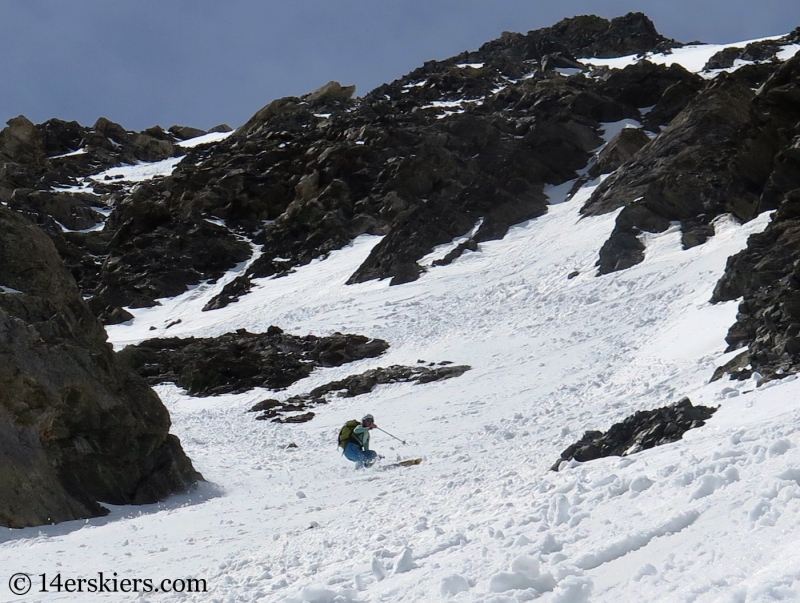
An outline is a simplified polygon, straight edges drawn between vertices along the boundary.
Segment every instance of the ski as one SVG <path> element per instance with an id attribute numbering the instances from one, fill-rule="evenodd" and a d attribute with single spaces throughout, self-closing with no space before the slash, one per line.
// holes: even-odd
<path id="1" fill-rule="evenodd" d="M 422 462 L 422 458 L 417 458 L 413 459 L 410 459 L 386 465 L 381 465 L 381 469 L 387 469 L 401 467 L 406 467 L 411 466 L 418 465 Z"/>

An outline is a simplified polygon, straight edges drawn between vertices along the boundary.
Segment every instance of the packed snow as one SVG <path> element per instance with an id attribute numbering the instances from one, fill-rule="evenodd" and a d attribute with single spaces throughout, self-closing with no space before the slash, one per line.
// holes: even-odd
<path id="1" fill-rule="evenodd" d="M 116 348 L 156 336 L 214 336 L 241 328 L 260 333 L 275 324 L 293 334 L 348 332 L 386 339 L 392 345 L 384 357 L 321 370 L 288 389 L 193 399 L 172 384 L 155 388 L 171 412 L 174 432 L 207 481 L 194 492 L 155 505 L 112 507 L 109 517 L 20 530 L 0 529 L 0 601 L 94 601 L 95 595 L 56 592 L 50 581 L 106 576 L 117 580 L 203 580 L 208 592 L 115 593 L 103 600 L 153 602 L 409 603 L 441 600 L 466 603 L 699 602 L 743 603 L 800 599 L 800 384 L 794 376 L 757 387 L 755 380 L 708 382 L 713 370 L 730 358 L 723 339 L 736 314 L 737 302 L 713 305 L 707 302 L 729 256 L 744 248 L 748 236 L 766 228 L 769 214 L 742 225 L 727 215 L 715 220 L 716 235 L 703 245 L 683 251 L 677 225 L 663 233 L 644 235 L 646 261 L 625 271 L 597 277 L 594 266 L 599 248 L 613 230 L 616 214 L 584 218 L 578 212 L 596 184 L 592 182 L 568 200 L 565 187 L 547 189 L 553 204 L 546 215 L 512 228 L 503 240 L 484 243 L 448 266 L 430 268 L 418 281 L 393 288 L 385 281 L 343 284 L 381 239 L 369 235 L 282 278 L 257 280 L 252 292 L 224 309 L 201 313 L 203 305 L 248 265 L 239 265 L 218 283 L 205 283 L 152 309 L 132 309 L 133 320 L 107 329 Z M 587 429 L 604 429 L 634 412 L 675 402 L 684 396 L 719 409 L 706 426 L 688 432 L 681 441 L 628 456 L 570 464 L 557 474 L 548 468 Z M 316 408 L 313 421 L 291 426 L 256 420 L 247 410 L 261 399 L 304 393 L 321 384 L 377 366 L 445 361 L 474 367 L 460 378 L 422 385 L 396 384 Z M 422 457 L 421 466 L 356 471 L 336 448 L 336 433 L 343 422 L 370 412 L 385 431 L 409 442 L 404 446 L 385 433 L 373 431 L 372 446 L 390 461 Z M 33 577 L 30 593 L 18 597 L 10 593 L 21 571 Z"/>
<path id="2" fill-rule="evenodd" d="M 732 44 L 695 44 L 673 49 L 667 53 L 647 53 L 644 58 L 653 63 L 669 66 L 673 64 L 679 64 L 689 71 L 709 77 L 713 77 L 721 71 L 730 71 L 749 63 L 745 61 L 738 60 L 732 69 L 716 70 L 709 72 L 703 72 L 706 63 L 718 52 L 731 47 L 743 48 L 751 43 L 774 40 L 778 40 L 784 36 L 775 36 L 764 38 L 749 40 Z M 617 69 L 621 69 L 642 59 L 638 54 L 629 56 L 612 58 L 597 58 L 581 59 L 582 63 L 598 66 L 605 66 Z M 779 60 L 784 61 L 792 57 L 800 48 L 800 44 L 787 44 L 777 55 Z"/>
<path id="3" fill-rule="evenodd" d="M 233 130 L 229 132 L 213 132 L 183 141 L 177 143 L 177 146 L 185 148 L 193 148 L 201 145 L 214 143 L 223 141 L 231 135 L 233 134 Z"/>

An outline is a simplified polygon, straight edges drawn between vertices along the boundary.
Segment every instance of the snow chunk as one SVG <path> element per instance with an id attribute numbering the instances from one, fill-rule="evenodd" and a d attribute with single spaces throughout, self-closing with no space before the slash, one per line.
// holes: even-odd
<path id="1" fill-rule="evenodd" d="M 638 493 L 648 489 L 655 483 L 646 476 L 639 476 L 631 481 L 629 487 L 630 491 Z"/>
<path id="2" fill-rule="evenodd" d="M 454 595 L 459 593 L 468 591 L 470 588 L 468 581 L 462 576 L 457 574 L 453 574 L 442 579 L 441 588 L 441 593 L 443 596 L 450 595 Z"/>
<path id="3" fill-rule="evenodd" d="M 341 599 L 337 599 L 340 593 L 324 587 L 320 585 L 311 585 L 302 589 L 302 590 L 299 594 L 299 598 L 294 598 L 287 600 L 293 603 L 334 603 L 343 600 Z"/>
<path id="4" fill-rule="evenodd" d="M 555 588 L 556 582 L 552 575 L 548 573 L 541 574 L 538 560 L 525 556 L 521 556 L 512 561 L 511 572 L 500 572 L 491 576 L 489 583 L 489 591 L 497 593 L 505 592 L 511 590 L 532 589 L 539 593 L 550 592 Z"/>
<path id="5" fill-rule="evenodd" d="M 783 480 L 793 481 L 800 486 L 800 469 L 796 468 L 789 468 L 777 476 Z"/>
<path id="6" fill-rule="evenodd" d="M 707 474 L 702 476 L 700 480 L 700 484 L 692 494 L 689 500 L 696 500 L 713 494 L 717 489 L 739 480 L 738 472 L 735 467 L 731 467 L 722 474 Z"/>
<path id="7" fill-rule="evenodd" d="M 552 600 L 555 603 L 588 603 L 594 584 L 591 578 L 584 576 L 569 576 L 560 582 Z"/>
<path id="8" fill-rule="evenodd" d="M 394 562 L 394 574 L 406 573 L 415 567 L 413 560 L 412 552 L 410 548 L 406 547 Z"/>
<path id="9" fill-rule="evenodd" d="M 386 576 L 386 569 L 378 558 L 373 558 L 371 566 L 371 570 L 373 575 L 377 581 L 382 581 Z"/>

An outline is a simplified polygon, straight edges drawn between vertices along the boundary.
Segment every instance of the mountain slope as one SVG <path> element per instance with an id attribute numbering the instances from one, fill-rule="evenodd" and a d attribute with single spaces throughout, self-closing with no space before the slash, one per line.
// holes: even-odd
<path id="1" fill-rule="evenodd" d="M 311 422 L 297 427 L 255 421 L 244 411 L 270 391 L 193 400 L 173 386 L 158 386 L 185 447 L 206 477 L 223 489 L 147 510 L 144 516 L 117 508 L 115 523 L 16 536 L 4 545 L 5 554 L 19 556 L 25 546 L 41 568 L 59 563 L 63 574 L 82 575 L 84 567 L 107 566 L 109 552 L 118 575 L 142 575 L 143 556 L 163 569 L 159 577 L 205 577 L 219 600 L 351 600 L 426 601 L 467 586 L 465 601 L 524 600 L 542 593 L 542 600 L 711 600 L 786 580 L 775 551 L 790 546 L 796 532 L 796 398 L 795 380 L 756 390 L 753 382 L 705 382 L 724 352 L 724 333 L 736 314 L 735 303 L 713 306 L 707 301 L 728 256 L 744 245 L 747 235 L 765 227 L 765 218 L 741 227 L 728 217 L 714 223 L 718 234 L 706 245 L 682 251 L 677 227 L 650 239 L 646 261 L 628 270 L 597 278 L 591 274 L 597 247 L 613 228 L 614 215 L 580 219 L 581 197 L 513 230 L 505 238 L 400 288 L 379 281 L 347 286 L 343 282 L 377 241 L 371 237 L 278 281 L 266 281 L 237 304 L 213 313 L 197 313 L 215 289 L 196 290 L 160 307 L 137 310 L 133 324 L 110 329 L 117 344 L 147 336 L 150 326 L 183 317 L 176 335 L 211 335 L 242 324 L 256 332 L 273 320 L 299 332 L 323 332 L 347 326 L 394 342 L 385 359 L 360 361 L 358 369 L 381 364 L 447 359 L 475 367 L 458 379 L 425 386 L 393 384 L 361 397 L 333 402 Z M 688 433 L 682 441 L 622 459 L 606 459 L 552 473 L 548 469 L 560 451 L 585 428 L 605 428 L 635 410 L 663 405 L 687 394 L 697 403 L 722 406 L 704 428 Z M 392 472 L 356 471 L 334 449 L 338 424 L 369 411 L 386 430 L 409 441 L 408 447 L 374 432 L 374 447 L 390 457 L 423 456 L 423 465 Z M 279 395 L 283 398 L 354 371 L 345 367 L 321 371 Z M 98 542 L 79 561 L 69 562 L 57 551 Z M 765 547 L 762 557 L 736 554 L 744 547 Z"/>
<path id="2" fill-rule="evenodd" d="M 277 100 L 224 140 L 192 148 L 179 164 L 173 157 L 148 166 L 122 167 L 117 197 L 96 197 L 114 207 L 100 234 L 60 232 L 78 248 L 85 245 L 103 256 L 102 266 L 87 269 L 78 281 L 99 300 L 94 309 L 116 319 L 107 332 L 117 350 L 155 337 L 216 338 L 242 330 L 267 334 L 273 324 L 291 333 L 354 333 L 390 343 L 384 355 L 319 369 L 282 391 L 260 388 L 199 399 L 170 383 L 155 387 L 173 418 L 173 430 L 208 482 L 194 492 L 155 505 L 113 507 L 109 518 L 37 529 L 0 531 L 0 555 L 8 575 L 20 571 L 67 579 L 117 572 L 118 578 L 205 579 L 209 592 L 142 594 L 117 592 L 118 600 L 497 602 L 533 601 L 767 601 L 800 598 L 798 381 L 793 373 L 794 170 L 792 133 L 776 126 L 793 119 L 797 33 L 721 54 L 722 47 L 678 47 L 634 15 L 612 22 L 589 18 L 568 21 L 541 32 L 507 36 L 463 56 L 431 64 L 352 103 L 352 91 L 333 84 L 304 98 Z M 549 468 L 584 430 L 602 430 L 632 414 L 690 398 L 694 403 L 720 407 L 701 429 L 690 430 L 680 441 L 627 456 Z M 431 366 L 450 362 L 473 367 L 457 378 L 434 383 L 394 383 L 351 398 L 332 398 L 305 424 L 257 421 L 247 412 L 255 403 L 277 399 L 280 403 L 360 372 L 385 366 Z M 334 446 L 343 421 L 371 412 L 381 427 L 409 443 L 373 431 L 373 445 L 387 460 L 423 457 L 420 466 L 355 471 Z M 647 198 L 637 208 L 636 187 L 651 193 L 648 180 L 680 183 L 681 170 L 696 167 L 691 188 L 673 205 L 671 196 Z M 749 368 L 739 359 L 737 381 L 710 377 L 740 351 L 727 351 L 726 333 L 737 320 L 747 323 L 727 336 L 732 347 L 750 345 Z M 735 169 L 728 163 L 742 152 L 764 160 L 753 173 Z M 603 270 L 602 251 L 611 240 L 620 260 L 615 270 Z M 220 261 L 195 257 L 207 239 L 219 243 Z M 74 600 L 75 594 L 32 591 L 27 600 Z M 136 264 L 143 245 L 157 262 Z M 646 61 L 619 53 L 653 50 Z M 677 156 L 694 146 L 702 161 Z M 599 38 L 610 45 L 602 48 L 578 43 Z M 728 196 L 743 190 L 745 210 Z M 714 198 L 717 177 L 729 193 Z M 165 176 L 145 182 L 142 171 Z"/>

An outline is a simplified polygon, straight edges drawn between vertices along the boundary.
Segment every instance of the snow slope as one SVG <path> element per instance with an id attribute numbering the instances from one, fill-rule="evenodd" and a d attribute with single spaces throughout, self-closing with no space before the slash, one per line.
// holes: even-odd
<path id="1" fill-rule="evenodd" d="M 285 278 L 261 281 L 253 293 L 221 311 L 198 312 L 221 284 L 196 289 L 153 309 L 134 310 L 134 321 L 108 329 L 115 344 L 137 342 L 181 317 L 171 336 L 216 335 L 239 327 L 261 332 L 274 323 L 293 333 L 356 332 L 387 339 L 393 346 L 385 357 L 321 371 L 277 396 L 287 397 L 338 377 L 383 364 L 449 360 L 474 366 L 463 377 L 435 384 L 382 386 L 374 393 L 320 407 L 313 422 L 295 426 L 256 421 L 244 411 L 271 391 L 193 400 L 171 385 L 158 388 L 188 453 L 210 483 L 194 494 L 147 507 L 114 508 L 110 518 L 0 533 L 2 566 L 8 572 L 86 577 L 102 571 L 129 578 L 205 578 L 210 592 L 203 594 L 114 595 L 119 601 L 431 601 L 444 597 L 456 601 L 757 601 L 800 596 L 800 568 L 795 547 L 800 476 L 798 383 L 792 380 L 756 389 L 752 383 L 706 382 L 723 358 L 724 337 L 737 305 L 706 303 L 728 256 L 743 247 L 748 234 L 765 228 L 767 215 L 742 226 L 727 218 L 717 221 L 717 235 L 703 246 L 681 251 L 678 228 L 648 237 L 646 262 L 629 270 L 597 278 L 592 273 L 597 250 L 613 227 L 614 215 L 579 220 L 578 210 L 590 189 L 586 188 L 573 200 L 553 206 L 546 216 L 514 228 L 503 241 L 491 242 L 448 267 L 435 268 L 415 283 L 390 288 L 385 281 L 343 286 L 378 238 L 368 237 Z M 686 394 L 696 403 L 723 405 L 706 427 L 688 433 L 683 441 L 629 457 L 599 460 L 554 473 L 548 467 L 584 429 L 603 429 L 632 412 L 671 403 Z M 375 431 L 373 446 L 391 459 L 422 455 L 424 465 L 385 472 L 374 469 L 357 472 L 335 450 L 335 433 L 341 422 L 371 411 L 383 428 L 409 441 L 407 447 Z M 13 600 L 68 601 L 75 595 L 34 593 Z"/>
<path id="2" fill-rule="evenodd" d="M 416 282 L 389 288 L 387 281 L 343 285 L 379 238 L 366 237 L 283 278 L 259 280 L 252 293 L 224 309 L 203 313 L 199 310 L 243 265 L 215 284 L 204 284 L 155 308 L 131 310 L 134 320 L 108 329 L 116 347 L 155 336 L 215 336 L 241 327 L 259 333 L 273 323 L 294 334 L 350 332 L 388 339 L 392 346 L 384 357 L 319 371 L 287 390 L 192 399 L 170 384 L 156 388 L 173 416 L 173 431 L 208 482 L 193 493 L 150 506 L 113 508 L 109 517 L 22 530 L 0 529 L 0 601 L 277 602 L 411 602 L 508 603 L 534 600 L 553 603 L 662 601 L 743 603 L 800 599 L 800 383 L 792 377 L 756 389 L 755 382 L 707 382 L 715 367 L 726 361 L 724 337 L 736 314 L 736 302 L 712 306 L 707 302 L 729 256 L 743 248 L 748 235 L 767 226 L 768 214 L 742 226 L 727 216 L 716 220 L 716 234 L 707 244 L 682 251 L 678 227 L 646 238 L 646 261 L 623 272 L 594 277 L 597 252 L 614 227 L 615 214 L 580 219 L 578 211 L 592 189 L 585 186 L 574 199 L 553 205 L 545 216 L 512 228 L 504 240 L 486 243 L 449 266 L 434 268 Z M 635 411 L 663 406 L 688 395 L 694 403 L 721 406 L 705 427 L 688 432 L 682 441 L 627 457 L 576 463 L 558 473 L 548 470 L 563 449 L 588 429 L 604 429 Z M 378 366 L 422 361 L 467 363 L 474 368 L 458 379 L 423 385 L 397 384 L 315 409 L 316 419 L 296 426 L 257 421 L 246 410 L 260 399 L 304 393 L 322 383 Z M 406 446 L 377 431 L 372 445 L 390 460 L 421 456 L 423 465 L 403 469 L 355 471 L 335 448 L 336 433 L 342 422 L 372 412 L 381 427 L 409 442 Z M 121 580 L 204 579 L 208 592 L 96 593 L 55 592 L 51 579 L 97 578 Z M 14 596 L 9 589 L 16 572 L 31 574 L 34 584 L 28 595 Z"/>

